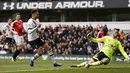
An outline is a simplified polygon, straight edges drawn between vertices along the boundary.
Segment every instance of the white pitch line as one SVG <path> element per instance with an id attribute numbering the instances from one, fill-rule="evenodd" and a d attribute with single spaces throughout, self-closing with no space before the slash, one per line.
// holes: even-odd
<path id="1" fill-rule="evenodd" d="M 11 71 L 0 71 L 0 73 L 6 73 L 15 72 L 13 73 L 19 72 L 23 72 L 30 71 L 28 72 L 35 71 L 40 71 L 53 70 L 63 70 L 68 68 L 50 68 L 52 69 L 48 68 L 50 69 L 39 69 L 27 70 L 17 70 L 13 71 L 15 70 Z"/>
<path id="2" fill-rule="evenodd" d="M 29 72 L 33 72 L 33 71 L 49 71 L 49 70 L 51 71 L 51 70 L 64 70 L 64 69 L 81 69 L 81 68 L 71 68 L 71 67 L 68 67 L 68 68 L 48 68 L 48 69 L 12 70 L 12 71 L 0 71 L 0 73 L 12 73 L 13 72 L 13 73 L 17 73 L 17 72 L 26 72 L 29 71 Z M 94 69 L 97 68 L 100 69 L 100 68 L 130 68 L 130 66 L 126 66 L 126 67 L 125 66 L 105 66 L 105 67 L 90 67 Z M 82 69 L 83 69 L 83 68 Z"/>
<path id="3" fill-rule="evenodd" d="M 8 73 L 13 72 L 14 73 L 19 72 L 23 72 L 30 71 L 28 72 L 35 71 L 44 71 L 48 70 L 46 71 L 51 70 L 49 71 L 54 70 L 58 70 L 71 69 L 76 69 L 78 68 L 73 68 L 67 67 L 69 68 L 54 68 L 42 69 L 38 69 L 26 70 L 19 70 L 7 71 L 0 71 L 0 73 Z"/>

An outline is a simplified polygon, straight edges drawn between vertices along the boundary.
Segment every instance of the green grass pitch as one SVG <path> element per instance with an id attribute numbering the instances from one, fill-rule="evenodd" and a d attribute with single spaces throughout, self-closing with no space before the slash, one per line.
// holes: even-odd
<path id="1" fill-rule="evenodd" d="M 89 69 L 81 68 L 71 68 L 70 65 L 75 64 L 77 64 L 82 62 L 84 61 L 59 61 L 64 65 L 61 67 L 53 67 L 52 63 L 50 62 L 52 61 L 47 60 L 49 61 L 37 60 L 35 61 L 35 65 L 34 67 L 30 67 L 29 64 L 29 60 L 18 60 L 15 62 L 10 61 L 12 60 L 0 60 L 0 73 L 130 73 L 130 63 L 126 62 L 111 62 L 107 65 L 97 66 L 90 67 Z"/>

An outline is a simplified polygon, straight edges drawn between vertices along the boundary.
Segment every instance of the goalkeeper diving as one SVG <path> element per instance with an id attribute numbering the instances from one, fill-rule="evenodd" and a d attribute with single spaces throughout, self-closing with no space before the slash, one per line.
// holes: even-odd
<path id="1" fill-rule="evenodd" d="M 92 41 L 97 43 L 100 42 L 104 42 L 104 47 L 99 51 L 101 52 L 99 52 L 94 56 L 93 57 L 91 61 L 86 61 L 80 64 L 76 65 L 72 65 L 71 67 L 84 67 L 89 68 L 91 66 L 106 65 L 109 63 L 112 56 L 116 49 L 118 49 L 124 57 L 128 60 L 130 60 L 129 56 L 127 55 L 122 46 L 120 42 L 121 41 L 119 41 L 115 38 L 118 34 L 118 31 L 117 33 L 115 29 L 113 32 L 113 36 L 112 37 L 110 36 L 105 36 L 101 38 L 95 39 L 97 38 L 93 38 L 91 35 L 93 34 L 90 33 L 86 36 Z"/>

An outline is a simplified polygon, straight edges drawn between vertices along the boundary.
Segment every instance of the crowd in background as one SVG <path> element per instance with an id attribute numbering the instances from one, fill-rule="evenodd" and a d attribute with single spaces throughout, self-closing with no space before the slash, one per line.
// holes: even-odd
<path id="1" fill-rule="evenodd" d="M 93 35 L 92 36 L 96 38 L 99 31 L 99 27 L 102 27 L 103 28 L 104 36 L 109 35 L 111 34 L 111 30 L 108 29 L 107 25 L 99 25 L 95 28 L 93 28 L 90 24 L 88 27 L 88 25 L 81 27 L 82 26 L 78 26 L 70 25 L 72 26 L 66 25 L 59 25 L 54 28 L 50 26 L 45 28 L 42 28 L 40 32 L 41 39 L 42 38 L 47 42 L 48 42 L 51 47 L 52 47 L 52 51 L 56 54 L 61 54 L 65 55 L 72 54 L 93 55 L 94 55 L 98 50 L 99 52 L 97 43 L 92 42 L 88 39 L 87 39 L 86 35 L 91 31 L 93 31 Z M 129 35 L 122 31 L 120 33 L 120 29 L 118 29 L 119 36 L 117 38 L 122 44 L 127 52 L 128 54 L 130 51 L 130 32 Z M 121 53 L 118 50 L 114 53 L 117 55 Z M 115 29 L 117 29 L 116 27 Z"/>
<path id="2" fill-rule="evenodd" d="M 77 54 L 84 55 L 94 55 L 98 50 L 99 52 L 97 43 L 92 42 L 85 36 L 91 31 L 93 31 L 93 35 L 92 36 L 96 38 L 99 31 L 99 27 L 101 26 L 103 28 L 104 36 L 109 35 L 110 35 L 112 30 L 109 30 L 107 27 L 107 25 L 99 25 L 95 28 L 93 28 L 90 24 L 88 27 L 88 25 L 81 27 L 82 26 L 66 25 L 59 25 L 55 27 L 54 28 L 50 26 L 43 28 L 40 29 L 39 33 L 40 37 L 50 45 L 54 54 L 70 55 L 74 54 L 73 55 Z M 127 53 L 130 53 L 130 33 L 128 33 L 128 34 L 124 32 L 119 29 L 116 31 L 120 34 L 119 35 L 117 38 L 122 44 L 124 48 Z M 22 53 L 33 53 L 33 50 L 31 49 L 26 49 L 22 51 L 24 52 Z M 120 51 L 119 53 L 118 49 L 115 53 L 116 55 L 120 55 Z"/>

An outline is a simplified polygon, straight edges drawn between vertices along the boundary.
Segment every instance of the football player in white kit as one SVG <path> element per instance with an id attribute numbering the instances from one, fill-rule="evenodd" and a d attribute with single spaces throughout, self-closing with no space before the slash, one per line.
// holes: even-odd
<path id="1" fill-rule="evenodd" d="M 40 38 L 38 34 L 38 28 L 40 28 L 41 24 L 38 23 L 40 22 L 36 20 L 39 18 L 39 11 L 36 9 L 35 9 L 31 11 L 32 16 L 28 21 L 27 25 L 29 26 L 27 26 L 28 28 L 27 32 L 28 30 L 28 39 L 29 43 L 34 50 L 36 50 L 36 51 L 35 55 L 31 58 L 30 62 L 30 66 L 33 67 L 34 65 L 34 60 L 35 60 L 43 54 L 41 47 L 45 49 L 46 51 L 47 49 L 47 53 L 49 54 L 49 56 L 51 59 L 53 63 L 54 67 L 61 66 L 63 65 L 59 63 L 54 60 L 52 51 L 50 51 L 50 47 L 46 42 L 41 39 Z"/>
<path id="2" fill-rule="evenodd" d="M 5 42 L 6 43 L 10 44 L 13 43 L 14 45 L 15 42 L 13 36 L 13 32 L 11 24 L 12 23 L 12 19 L 10 18 L 8 18 L 8 24 L 7 24 L 4 26 L 5 30 L 4 28 L 5 32 L 5 33 L 2 34 L 6 37 Z"/>

